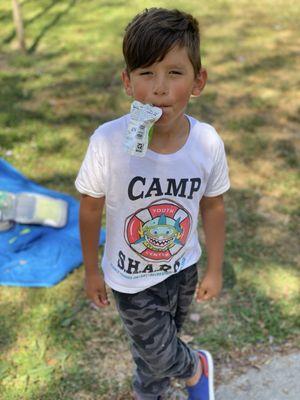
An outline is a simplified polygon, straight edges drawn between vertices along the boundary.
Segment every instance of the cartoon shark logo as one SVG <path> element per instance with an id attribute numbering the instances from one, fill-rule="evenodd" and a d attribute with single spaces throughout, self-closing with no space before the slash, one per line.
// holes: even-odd
<path id="1" fill-rule="evenodd" d="M 141 209 L 127 218 L 125 225 L 125 237 L 128 244 L 133 250 L 145 259 L 156 261 L 166 261 L 171 259 L 174 255 L 180 251 L 185 244 L 190 230 L 191 223 L 191 219 L 190 215 L 183 207 L 176 203 L 169 200 L 161 200 L 150 204 L 150 206 L 144 209 Z"/>
<path id="2" fill-rule="evenodd" d="M 134 243 L 144 243 L 144 245 L 152 250 L 161 251 L 165 251 L 171 248 L 176 244 L 181 244 L 179 240 L 182 232 L 182 228 L 180 226 L 180 218 L 174 220 L 162 214 L 161 216 L 153 219 L 147 222 L 143 226 L 142 222 L 139 232 L 141 238 Z"/>

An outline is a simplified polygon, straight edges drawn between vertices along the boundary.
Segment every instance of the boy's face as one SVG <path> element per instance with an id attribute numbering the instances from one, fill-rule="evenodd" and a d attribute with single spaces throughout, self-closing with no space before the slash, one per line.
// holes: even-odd
<path id="1" fill-rule="evenodd" d="M 168 52 L 163 60 L 145 68 L 138 68 L 129 73 L 123 70 L 122 77 L 123 83 L 127 94 L 140 102 L 154 105 L 160 107 L 163 111 L 161 118 L 156 122 L 155 126 L 168 126 L 172 127 L 172 125 L 182 121 L 186 107 L 191 95 L 195 96 L 199 96 L 205 85 L 207 76 L 206 71 L 202 69 L 195 78 L 193 66 L 188 56 L 187 49 L 183 47 L 176 46 Z"/>

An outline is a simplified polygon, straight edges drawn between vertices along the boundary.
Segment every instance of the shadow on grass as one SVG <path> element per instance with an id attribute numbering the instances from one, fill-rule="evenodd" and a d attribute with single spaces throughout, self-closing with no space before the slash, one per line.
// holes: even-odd
<path id="1" fill-rule="evenodd" d="M 282 310 L 281 306 L 263 293 L 252 283 L 243 284 L 239 282 L 235 289 L 225 291 L 227 294 L 226 301 L 220 301 L 218 318 L 214 317 L 214 311 L 199 310 L 200 318 L 200 326 L 192 323 L 189 321 L 185 329 L 191 335 L 195 337 L 194 342 L 199 346 L 207 347 L 211 351 L 219 358 L 227 358 L 230 352 L 246 347 L 253 346 L 253 351 L 255 351 L 255 346 L 261 344 L 268 346 L 273 343 L 276 344 L 284 343 L 286 339 L 297 332 L 297 322 L 295 317 L 287 316 Z"/>
<path id="2" fill-rule="evenodd" d="M 265 76 L 266 72 L 270 78 L 278 71 L 286 71 L 290 67 L 295 67 L 299 53 L 294 51 L 289 52 L 281 55 L 277 54 L 263 57 L 252 63 L 245 60 L 239 63 L 237 54 L 233 52 L 226 53 L 218 62 L 219 65 L 229 62 L 235 61 L 235 68 L 230 69 L 231 72 L 226 72 L 226 74 L 222 74 L 214 78 L 213 84 L 218 86 L 218 82 L 232 82 L 241 80 L 245 81 L 248 76 Z M 274 79 L 274 83 L 276 80 L 276 85 L 282 81 L 284 83 L 284 74 L 282 80 L 279 80 L 276 76 Z M 280 91 L 288 90 L 286 85 L 280 87 Z M 263 85 L 267 85 L 268 80 L 266 79 L 266 83 Z M 272 85 L 273 82 L 268 85 Z"/>
<path id="3" fill-rule="evenodd" d="M 77 0 L 70 0 L 68 4 L 64 10 L 56 14 L 56 16 L 43 27 L 40 32 L 34 40 L 30 47 L 26 50 L 30 54 L 34 53 L 37 47 L 42 39 L 47 33 L 51 29 L 66 15 L 68 14 L 71 9 L 75 6 Z M 55 5 L 60 3 L 60 0 L 52 0 L 52 2 L 47 5 L 39 12 L 33 17 L 29 19 L 24 21 L 25 28 L 41 18 L 49 12 Z M 11 42 L 15 37 L 16 33 L 14 29 L 8 36 L 3 39 L 2 43 L 7 44 Z M 1 18 L 7 18 L 6 15 Z M 23 2 L 22 6 L 25 3 Z"/>
<path id="4" fill-rule="evenodd" d="M 36 20 L 38 20 L 40 18 L 53 8 L 60 0 L 52 0 L 52 2 L 50 3 L 42 10 L 33 17 L 29 19 L 24 19 L 24 27 L 26 28 Z M 16 36 L 16 32 L 14 29 L 8 36 L 3 39 L 3 44 L 7 44 L 11 42 Z M 13 17 L 9 14 L 7 14 L 5 19 L 8 19 L 8 17 L 12 18 Z M 25 0 L 23 3 L 22 1 L 21 7 L 22 7 L 27 3 Z M 1 17 L 0 19 L 1 21 Z"/>
<path id="5" fill-rule="evenodd" d="M 10 112 L 13 110 L 17 103 L 26 100 L 30 98 L 29 94 L 24 93 L 23 86 L 24 78 L 20 75 L 14 74 L 7 75 L 1 76 L 0 85 L 0 90 L 1 94 L 0 101 L 0 113 L 6 112 Z"/>
<path id="6" fill-rule="evenodd" d="M 111 383 L 110 381 L 103 381 L 100 386 L 98 382 L 95 382 L 95 378 L 94 373 L 76 369 L 75 366 L 73 370 L 65 373 L 65 374 L 57 378 L 52 378 L 50 383 L 40 390 L 32 390 L 30 397 L 25 398 L 29 400 L 71 400 L 75 398 L 83 398 L 89 400 L 94 400 L 98 399 L 109 400 L 110 398 L 108 394 Z M 124 400 L 129 400 L 131 397 L 123 397 Z M 117 398 L 121 400 L 121 397 Z"/>
<path id="7" fill-rule="evenodd" d="M 47 5 L 39 12 L 31 18 L 25 21 L 25 26 L 27 26 L 31 24 L 37 20 L 38 20 L 46 14 L 47 14 L 47 12 L 51 10 L 54 6 L 60 2 L 60 0 L 52 0 L 52 2 L 51 2 Z"/>
<path id="8" fill-rule="evenodd" d="M 68 5 L 64 11 L 58 13 L 49 23 L 44 26 L 40 33 L 36 38 L 33 43 L 28 49 L 28 54 L 33 53 L 36 49 L 41 40 L 46 34 L 49 30 L 53 28 L 61 19 L 63 17 L 67 14 L 68 14 L 70 10 L 74 7 L 77 1 L 78 0 L 70 0 Z M 57 3 L 55 0 L 53 6 Z"/>
<path id="9" fill-rule="evenodd" d="M 118 380 L 114 378 L 100 380 L 101 382 L 95 380 L 95 376 L 94 372 L 80 371 L 74 369 L 74 371 L 66 373 L 63 377 L 51 380 L 51 383 L 39 391 L 33 391 L 30 398 L 26 396 L 26 400 L 71 400 L 75 398 L 77 399 L 96 400 L 129 400 L 133 399 L 132 392 L 129 387 L 129 384 L 118 382 Z M 112 387 L 116 388 L 111 390 Z"/>
<path id="10" fill-rule="evenodd" d="M 13 17 L 12 16 L 12 11 L 7 12 L 1 14 L 3 15 L 0 15 L 0 21 L 9 20 L 11 21 Z M 26 5 L 26 4 L 31 2 L 33 0 L 24 0 L 19 2 L 21 6 L 22 7 Z"/>
<path id="11" fill-rule="evenodd" d="M 262 215 L 258 213 L 258 206 L 261 195 L 250 189 L 239 190 L 231 188 L 226 200 L 228 204 L 226 205 L 227 213 L 227 237 L 225 254 L 230 254 L 230 257 L 234 259 L 240 258 L 244 260 L 244 263 L 249 265 L 256 260 L 260 259 L 262 254 L 266 254 L 267 249 L 262 238 L 257 233 L 258 227 L 269 223 Z M 271 258 L 276 257 L 272 251 Z"/>
<path id="12" fill-rule="evenodd" d="M 24 83 L 26 79 L 20 75 L 16 74 L 0 76 L 0 90 L 1 94 L 0 99 L 0 123 L 5 127 L 15 127 L 21 124 L 26 120 L 27 122 L 38 119 L 41 120 L 44 118 L 44 114 L 36 110 L 27 110 L 22 108 L 22 102 L 28 102 L 32 97 L 32 92 L 27 92 L 24 88 Z M 16 130 L 9 135 L 4 132 L 0 131 L 1 146 L 8 149 L 12 147 L 15 143 L 22 142 L 25 140 L 29 140 L 33 137 L 34 132 Z"/>
<path id="13" fill-rule="evenodd" d="M 58 191 L 62 193 L 66 193 L 75 196 L 73 195 L 79 196 L 79 195 L 74 186 L 74 182 L 76 177 L 74 174 L 65 172 L 67 173 L 56 173 L 49 176 L 48 177 L 40 178 L 35 179 L 35 182 L 50 189 Z"/>
<path id="14" fill-rule="evenodd" d="M 267 296 L 253 283 L 245 282 L 240 282 L 238 290 L 233 290 L 229 305 L 231 310 L 228 322 L 232 319 L 238 323 L 233 325 L 231 332 L 234 337 L 234 341 L 237 346 L 249 344 L 270 343 L 270 341 L 282 342 L 293 332 L 295 332 L 296 324 L 295 317 L 291 317 L 283 313 L 281 305 L 277 303 L 272 299 Z M 241 324 L 243 327 L 242 331 L 240 328 Z M 256 272 L 259 274 L 259 267 Z"/>
<path id="15" fill-rule="evenodd" d="M 1 325 L 0 333 L 0 350 L 1 354 L 8 352 L 10 348 L 12 348 L 17 339 L 19 332 L 19 328 L 21 318 L 22 320 L 23 308 L 21 304 L 17 306 L 12 302 L 1 302 L 0 319 L 0 327 Z"/>
<path id="16" fill-rule="evenodd" d="M 55 84 L 46 85 L 35 92 L 26 89 L 27 81 L 35 77 L 33 75 L 3 73 L 0 77 L 0 122 L 3 126 L 11 128 L 16 132 L 10 135 L 4 135 L 1 144 L 3 148 L 10 149 L 16 143 L 24 138 L 24 133 L 15 128 L 25 123 L 27 128 L 25 134 L 32 128 L 37 134 L 35 123 L 54 126 L 58 128 L 62 125 L 79 128 L 89 133 L 103 122 L 117 117 L 116 111 L 119 107 L 121 87 L 119 72 L 122 68 L 121 61 L 109 60 L 104 62 L 74 63 L 66 68 L 71 68 L 73 74 L 79 78 L 58 79 Z M 49 55 L 45 54 L 38 59 L 47 59 Z M 18 63 L 23 61 L 17 57 L 16 62 Z"/>
<path id="17" fill-rule="evenodd" d="M 236 135 L 236 139 L 231 146 L 230 142 L 225 143 L 227 155 L 231 155 L 240 161 L 247 164 L 260 158 L 264 157 L 273 139 L 266 133 L 266 129 L 276 125 L 276 115 L 274 118 L 274 106 L 255 95 L 246 94 L 242 96 L 235 96 L 228 100 L 225 104 L 221 104 L 218 98 L 217 91 L 207 93 L 206 95 L 205 91 L 198 102 L 192 102 L 188 109 L 189 112 L 197 116 L 205 116 L 205 121 L 213 125 L 216 120 L 221 124 L 221 129 L 225 128 L 229 132 Z M 241 105 L 248 111 L 244 115 L 236 116 Z"/>
<path id="18" fill-rule="evenodd" d="M 289 66 L 293 65 L 300 53 L 292 51 L 288 53 L 280 55 L 278 54 L 262 58 L 262 59 L 255 63 L 247 65 L 244 65 L 241 69 L 242 74 L 250 75 L 257 74 L 261 72 L 268 72 L 280 69 L 285 69 Z"/>
<path id="19" fill-rule="evenodd" d="M 295 168 L 299 168 L 300 166 L 300 158 L 295 145 L 292 140 L 284 139 L 280 139 L 282 140 L 277 140 L 273 145 L 276 152 L 280 158 L 284 160 L 286 167 Z"/>

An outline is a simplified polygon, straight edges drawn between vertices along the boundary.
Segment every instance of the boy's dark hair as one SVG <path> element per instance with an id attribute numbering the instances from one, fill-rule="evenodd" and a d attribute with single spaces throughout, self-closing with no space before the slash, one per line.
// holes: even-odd
<path id="1" fill-rule="evenodd" d="M 195 77 L 201 69 L 200 48 L 200 39 L 199 28 L 197 20 L 191 15 L 176 9 L 172 10 L 161 8 L 150 8 L 135 16 L 125 29 L 125 33 L 123 41 L 123 53 L 128 73 L 137 68 L 149 66 L 156 62 L 162 61 L 168 52 L 175 46 L 186 47 L 188 55 L 194 69 Z"/>

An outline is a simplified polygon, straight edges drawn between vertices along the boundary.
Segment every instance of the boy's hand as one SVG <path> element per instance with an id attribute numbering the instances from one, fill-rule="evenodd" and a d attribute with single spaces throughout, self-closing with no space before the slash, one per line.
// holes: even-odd
<path id="1" fill-rule="evenodd" d="M 222 273 L 212 273 L 206 272 L 205 276 L 204 277 L 201 282 L 200 281 L 196 290 L 196 301 L 199 302 L 209 300 L 215 298 L 220 294 L 222 287 L 223 278 L 222 277 Z"/>
<path id="2" fill-rule="evenodd" d="M 87 297 L 98 307 L 101 308 L 108 306 L 110 304 L 108 300 L 107 295 L 105 283 L 103 278 L 99 272 L 97 271 L 98 272 L 86 274 L 85 279 L 85 289 Z"/>

